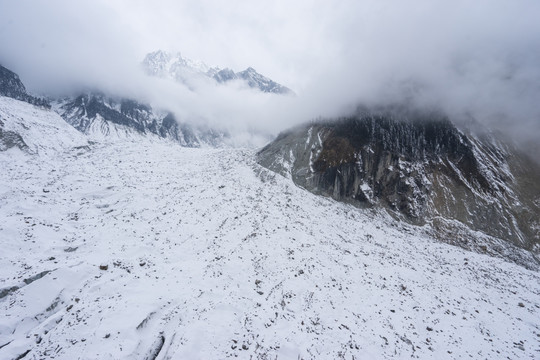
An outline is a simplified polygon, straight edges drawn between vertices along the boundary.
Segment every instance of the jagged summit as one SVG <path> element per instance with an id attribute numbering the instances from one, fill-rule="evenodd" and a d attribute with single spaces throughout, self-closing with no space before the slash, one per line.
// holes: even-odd
<path id="1" fill-rule="evenodd" d="M 142 63 L 145 70 L 149 75 L 164 77 L 171 77 L 176 80 L 184 80 L 184 78 L 188 73 L 194 74 L 205 75 L 212 69 L 217 72 L 218 68 L 212 68 L 200 61 L 196 61 L 183 57 L 180 52 L 174 53 L 166 52 L 162 50 L 159 50 L 154 52 L 147 54 Z"/>
<path id="2" fill-rule="evenodd" d="M 179 52 L 175 54 L 159 50 L 154 52 L 147 54 L 142 63 L 142 65 L 148 75 L 170 78 L 176 81 L 189 84 L 192 78 L 207 78 L 219 83 L 225 83 L 235 80 L 244 80 L 249 87 L 268 93 L 281 94 L 293 94 L 292 90 L 258 73 L 254 68 L 250 67 L 243 71 L 237 73 L 228 68 L 211 67 L 200 61 L 196 61 L 183 57 Z"/>
<path id="3" fill-rule="evenodd" d="M 446 117 L 440 114 L 416 112 L 405 115 L 390 111 L 384 112 L 376 111 L 331 121 L 325 120 L 317 121 L 281 134 L 275 141 L 261 150 L 258 155 L 259 163 L 268 168 L 291 178 L 297 184 L 311 191 L 362 206 L 381 207 L 416 224 L 433 223 L 440 227 L 438 234 L 451 236 L 453 231 L 446 232 L 455 220 L 471 229 L 508 241 L 527 249 L 533 249 L 540 241 L 540 169 L 529 159 L 511 146 L 491 135 L 470 133 L 458 128 Z"/>

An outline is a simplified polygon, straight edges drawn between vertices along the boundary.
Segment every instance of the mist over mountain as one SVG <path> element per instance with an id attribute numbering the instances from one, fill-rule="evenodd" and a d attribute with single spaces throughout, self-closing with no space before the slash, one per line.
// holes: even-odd
<path id="1" fill-rule="evenodd" d="M 0 359 L 311 359 L 482 358 L 529 359 L 538 357 L 540 313 L 540 29 L 538 1 L 479 0 L 450 2 L 428 0 L 394 3 L 375 1 L 216 1 L 51 0 L 30 2 L 0 0 L 0 291 Z"/>
<path id="2" fill-rule="evenodd" d="M 174 112 L 193 121 L 218 122 L 232 129 L 244 128 L 277 134 L 290 126 L 318 117 L 332 117 L 351 114 L 359 103 L 370 105 L 399 103 L 405 99 L 420 107 L 438 107 L 453 118 L 469 118 L 498 129 L 522 144 L 534 144 L 540 133 L 538 100 L 540 92 L 539 49 L 540 26 L 536 18 L 539 3 L 529 0 L 512 4 L 502 1 L 461 2 L 449 4 L 439 1 L 418 0 L 412 5 L 403 4 L 390 6 L 373 1 L 344 1 L 337 7 L 320 1 L 288 4 L 281 2 L 257 5 L 244 1 L 227 9 L 209 0 L 196 6 L 164 0 L 154 5 L 82 1 L 75 5 L 67 1 L 54 0 L 29 7 L 11 2 L 0 15 L 4 29 L 0 34 L 0 62 L 20 75 L 32 92 L 70 89 L 81 84 L 125 97 L 161 101 L 165 108 L 177 107 Z M 200 59 L 235 71 L 252 67 L 260 73 L 294 90 L 296 99 L 277 99 L 232 91 L 225 87 L 203 87 L 205 95 L 195 95 L 188 89 L 177 88 L 139 74 L 140 61 L 155 48 L 171 52 L 180 49 L 186 58 Z M 99 28 L 91 19 L 100 18 Z"/>
<path id="3" fill-rule="evenodd" d="M 194 80 L 211 79 L 221 84 L 225 84 L 235 81 L 240 83 L 244 82 L 248 87 L 267 93 L 290 95 L 294 94 L 292 90 L 260 74 L 254 69 L 250 67 L 243 71 L 236 73 L 232 70 L 228 68 L 222 69 L 218 67 L 210 67 L 203 62 L 184 58 L 179 52 L 175 55 L 160 50 L 147 54 L 142 64 L 144 69 L 149 75 L 161 77 L 169 78 L 192 87 Z"/>

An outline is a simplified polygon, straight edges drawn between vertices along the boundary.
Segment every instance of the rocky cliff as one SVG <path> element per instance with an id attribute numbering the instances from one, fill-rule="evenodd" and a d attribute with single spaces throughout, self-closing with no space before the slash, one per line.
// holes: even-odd
<path id="1" fill-rule="evenodd" d="M 0 96 L 8 97 L 46 108 L 50 108 L 50 104 L 46 100 L 32 96 L 33 95 L 28 94 L 26 89 L 24 85 L 17 74 L 6 68 L 0 65 Z"/>
<path id="2" fill-rule="evenodd" d="M 394 216 L 419 225 L 429 223 L 446 240 L 469 247 L 466 243 L 471 241 L 471 232 L 479 231 L 489 236 L 508 241 L 520 247 L 538 252 L 540 239 L 540 168 L 520 151 L 488 132 L 475 132 L 459 129 L 444 115 L 429 112 L 384 110 L 370 111 L 362 110 L 355 116 L 332 121 L 322 120 L 298 127 L 282 134 L 258 153 L 259 164 L 291 178 L 298 185 L 316 193 L 365 207 L 385 208 Z M 454 237 L 456 230 L 467 228 L 469 236 Z"/>

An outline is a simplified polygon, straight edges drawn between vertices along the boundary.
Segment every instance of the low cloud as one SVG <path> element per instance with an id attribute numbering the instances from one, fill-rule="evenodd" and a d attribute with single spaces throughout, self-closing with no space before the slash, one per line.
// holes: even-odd
<path id="1" fill-rule="evenodd" d="M 500 0 L 458 1 L 452 2 L 419 0 L 405 3 L 394 1 L 342 1 L 330 4 L 324 1 L 274 2 L 267 4 L 239 1 L 224 4 L 216 0 L 191 3 L 164 0 L 153 2 L 119 0 L 113 1 L 0 1 L 2 10 L 0 14 L 0 62 L 18 72 L 30 89 L 39 92 L 63 92 L 84 86 L 96 88 L 149 101 L 155 106 L 172 110 L 183 120 L 223 127 L 232 131 L 272 134 L 319 116 L 328 117 L 344 115 L 354 110 L 358 104 L 374 105 L 408 101 L 415 106 L 438 107 L 456 119 L 471 118 L 500 130 L 524 143 L 535 143 L 540 134 L 540 27 L 536 14 L 540 13 L 540 3 L 529 0 L 514 2 Z M 261 73 L 291 88 L 298 94 L 294 97 L 261 94 L 237 84 L 222 86 L 201 82 L 194 89 L 162 79 L 150 78 L 141 72 L 139 64 L 145 54 L 158 48 L 182 51 L 184 55 L 215 65 L 241 70 L 251 65 Z"/>

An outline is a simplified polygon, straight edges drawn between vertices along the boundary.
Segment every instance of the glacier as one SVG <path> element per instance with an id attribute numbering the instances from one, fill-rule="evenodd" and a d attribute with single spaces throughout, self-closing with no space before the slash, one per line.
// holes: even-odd
<path id="1" fill-rule="evenodd" d="M 507 260 L 473 252 L 438 241 L 427 226 L 413 226 L 376 209 L 364 209 L 311 193 L 295 185 L 293 181 L 259 165 L 253 149 L 187 148 L 158 137 L 129 137 L 106 141 L 89 141 L 53 111 L 0 96 L 0 118 L 9 131 L 17 131 L 27 147 L 14 146 L 0 153 L 0 327 L 0 359 L 197 359 L 220 358 L 296 359 L 473 358 L 535 358 L 539 356 L 540 316 L 540 277 L 537 269 L 528 269 Z"/>

